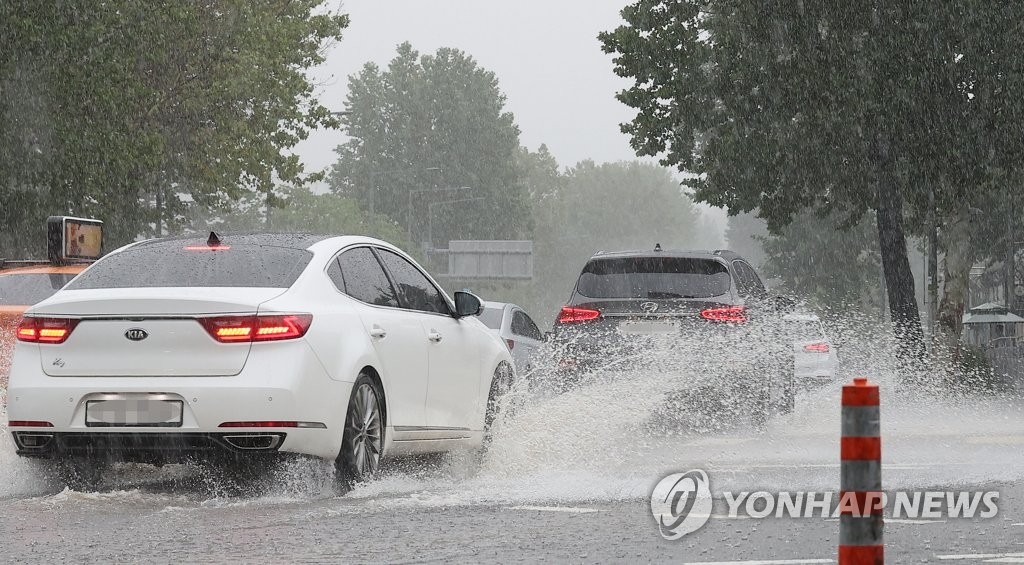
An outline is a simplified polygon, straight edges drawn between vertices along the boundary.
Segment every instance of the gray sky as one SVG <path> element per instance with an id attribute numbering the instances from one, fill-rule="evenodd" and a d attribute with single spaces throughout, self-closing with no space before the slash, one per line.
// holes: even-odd
<path id="1" fill-rule="evenodd" d="M 601 52 L 596 36 L 601 31 L 613 29 L 622 22 L 619 12 L 627 0 L 381 0 L 347 0 L 341 8 L 351 16 L 351 23 L 342 40 L 333 47 L 325 64 L 314 72 L 314 79 L 323 84 L 320 98 L 331 110 L 341 110 L 347 90 L 347 78 L 370 60 L 384 67 L 394 56 L 397 44 L 407 40 L 421 53 L 432 52 L 441 47 L 455 47 L 473 56 L 481 66 L 496 73 L 501 88 L 521 130 L 521 142 L 532 150 L 545 142 L 563 167 L 587 158 L 600 162 L 632 159 L 636 157 L 617 124 L 631 119 L 633 112 L 614 98 L 614 94 L 630 82 L 613 74 L 611 56 Z M 311 169 L 329 166 L 334 160 L 333 148 L 345 140 L 340 132 L 319 131 L 296 149 Z"/>
<path id="2" fill-rule="evenodd" d="M 474 57 L 480 66 L 494 72 L 507 99 L 506 108 L 512 112 L 521 131 L 521 143 L 533 151 L 544 142 L 563 168 L 588 158 L 600 162 L 637 159 L 619 125 L 633 118 L 635 112 L 615 99 L 615 94 L 632 83 L 613 74 L 612 56 L 602 52 L 596 35 L 624 23 L 618 12 L 630 1 L 620 0 L 346 0 L 341 10 L 350 15 L 351 25 L 329 53 L 326 63 L 312 72 L 325 106 L 336 111 L 343 110 L 348 76 L 359 71 L 368 60 L 384 67 L 394 57 L 397 45 L 407 40 L 421 53 L 435 52 L 439 47 L 456 47 Z M 346 139 L 338 131 L 317 131 L 295 149 L 311 171 L 330 166 L 334 161 L 334 148 Z M 713 221 L 719 236 L 724 226 L 724 212 L 700 204 L 701 213 Z"/>

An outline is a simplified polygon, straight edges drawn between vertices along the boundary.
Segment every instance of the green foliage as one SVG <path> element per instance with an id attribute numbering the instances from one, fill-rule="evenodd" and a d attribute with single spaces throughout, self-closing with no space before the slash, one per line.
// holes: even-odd
<path id="1" fill-rule="evenodd" d="M 455 49 L 441 48 L 433 55 L 421 55 L 405 42 L 385 71 L 370 63 L 350 79 L 343 123 L 350 140 L 336 149 L 339 157 L 330 178 L 334 192 L 357 199 L 364 208 L 390 216 L 408 229 L 416 241 L 424 241 L 432 219 L 434 244 L 442 248 L 449 239 L 513 239 L 529 235 L 531 228 L 530 212 L 516 157 L 519 147 L 519 131 L 510 112 L 504 111 L 505 98 L 493 73 L 479 67 L 471 57 Z M 480 199 L 471 201 L 430 208 L 430 204 L 466 198 Z"/>
<path id="2" fill-rule="evenodd" d="M 248 192 L 267 192 L 275 181 L 300 185 L 308 179 L 297 157 L 288 151 L 313 128 L 334 126 L 337 122 L 317 100 L 305 70 L 323 61 L 322 50 L 327 42 L 338 39 L 348 17 L 323 11 L 323 0 L 205 0 L 198 2 L 131 2 L 126 0 L 54 2 L 18 1 L 0 4 L 0 192 L 0 222 L 8 233 L 0 244 L 0 253 L 19 255 L 37 251 L 40 226 L 45 215 L 66 213 L 99 217 L 106 221 L 108 248 L 134 239 L 157 221 L 156 196 L 161 195 L 165 219 L 174 230 L 187 227 L 187 207 L 221 208 Z"/>
<path id="3" fill-rule="evenodd" d="M 781 279 L 784 289 L 807 300 L 818 310 L 845 312 L 847 308 L 859 308 L 863 311 L 874 311 L 882 305 L 881 268 L 876 231 L 873 218 L 868 217 L 846 230 L 835 216 L 821 216 L 806 212 L 798 215 L 779 235 L 761 236 L 766 256 L 764 271 L 765 276 Z"/>
<path id="4" fill-rule="evenodd" d="M 893 320 L 905 341 L 920 344 L 920 329 L 904 232 L 904 205 L 912 228 L 920 229 L 927 214 L 929 189 L 934 187 L 939 218 L 954 216 L 987 190 L 977 190 L 1009 168 L 1018 168 L 1024 145 L 1017 133 L 1024 125 L 1024 73 L 1015 58 L 1024 42 L 1013 28 L 1024 12 L 1019 4 L 981 0 L 958 0 L 938 3 L 921 0 L 865 6 L 857 3 L 817 3 L 792 0 L 768 3 L 739 0 L 639 0 L 622 10 L 627 24 L 600 36 L 605 52 L 616 53 L 616 73 L 636 81 L 618 97 L 639 113 L 624 129 L 641 155 L 663 155 L 663 163 L 697 174 L 689 181 L 697 200 L 741 212 L 757 209 L 775 233 L 806 209 L 837 214 L 850 225 L 874 209 Z"/>
<path id="5" fill-rule="evenodd" d="M 728 217 L 725 233 L 726 244 L 727 248 L 738 253 L 746 259 L 758 270 L 762 270 L 766 259 L 763 247 L 763 240 L 768 234 L 766 223 L 753 213 L 742 213 Z"/>

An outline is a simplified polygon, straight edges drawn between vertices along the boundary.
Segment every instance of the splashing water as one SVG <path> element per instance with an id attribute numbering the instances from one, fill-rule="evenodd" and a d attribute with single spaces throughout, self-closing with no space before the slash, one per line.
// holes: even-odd
<path id="1" fill-rule="evenodd" d="M 1024 422 L 1021 398 L 1007 394 L 973 393 L 948 389 L 949 377 L 923 370 L 897 371 L 885 329 L 849 317 L 829 333 L 842 336 L 842 377 L 831 385 L 800 394 L 794 413 L 776 416 L 761 428 L 730 412 L 716 412 L 673 400 L 675 393 L 693 384 L 696 375 L 713 381 L 732 365 L 709 357 L 703 349 L 673 344 L 661 349 L 652 346 L 636 356 L 612 358 L 568 391 L 556 393 L 544 384 L 545 375 L 519 381 L 503 402 L 514 408 L 495 423 L 493 441 L 481 461 L 468 454 L 405 461 L 390 465 L 378 479 L 357 486 L 343 497 L 367 507 L 555 503 L 645 499 L 657 480 L 669 473 L 702 467 L 711 475 L 716 489 L 834 490 L 838 488 L 839 399 L 841 384 L 852 374 L 866 375 L 881 384 L 885 479 L 886 488 L 904 488 L 990 481 L 1018 481 L 1024 478 Z M 269 492 L 253 495 L 227 493 L 217 486 L 217 478 L 175 465 L 158 470 L 145 466 L 119 466 L 106 480 L 114 489 L 102 495 L 125 505 L 140 496 L 172 509 L 247 504 L 287 504 L 333 496 L 330 463 L 296 460 L 278 473 Z M 0 429 L 0 499 L 47 496 L 55 503 L 73 503 L 81 497 L 40 480 L 37 468 L 16 456 L 5 426 Z M 906 387 L 896 375 L 910 372 L 927 387 Z M 731 355 L 741 357 L 752 348 L 750 343 L 733 347 Z M 546 363 L 538 365 L 555 366 L 554 351 Z M 689 419 L 672 417 L 690 410 Z"/>

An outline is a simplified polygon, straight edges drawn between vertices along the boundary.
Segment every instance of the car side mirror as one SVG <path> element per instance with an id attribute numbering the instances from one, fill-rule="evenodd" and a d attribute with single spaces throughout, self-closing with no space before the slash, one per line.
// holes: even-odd
<path id="1" fill-rule="evenodd" d="M 456 311 L 456 317 L 459 318 L 478 315 L 482 309 L 482 303 L 480 298 L 469 292 L 461 291 L 457 291 L 454 296 Z"/>

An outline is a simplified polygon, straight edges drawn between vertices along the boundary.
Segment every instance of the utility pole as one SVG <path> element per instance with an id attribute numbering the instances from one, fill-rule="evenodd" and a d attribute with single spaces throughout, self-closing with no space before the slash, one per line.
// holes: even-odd
<path id="1" fill-rule="evenodd" d="M 937 225 L 935 203 L 935 190 L 934 185 L 930 185 L 928 196 L 928 259 L 927 286 L 927 298 L 926 303 L 929 335 L 934 341 L 937 309 L 938 291 L 937 264 Z"/>

